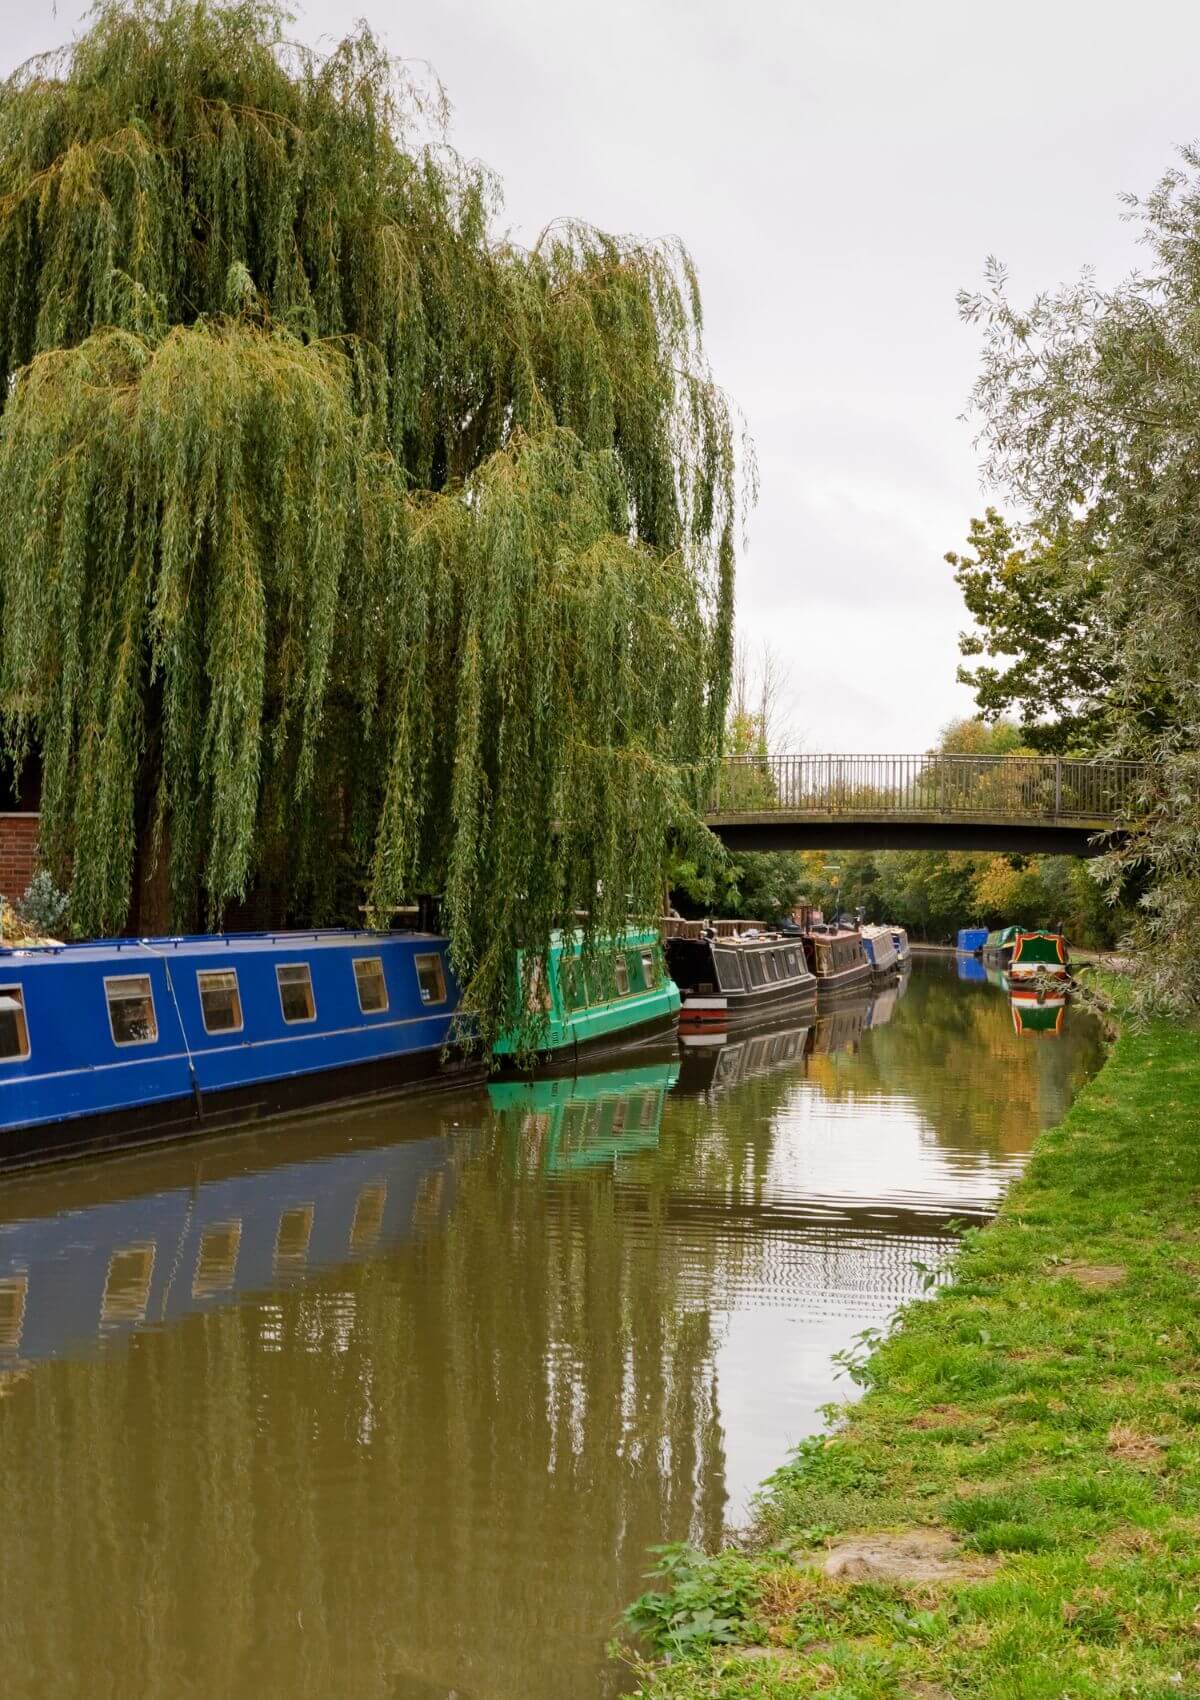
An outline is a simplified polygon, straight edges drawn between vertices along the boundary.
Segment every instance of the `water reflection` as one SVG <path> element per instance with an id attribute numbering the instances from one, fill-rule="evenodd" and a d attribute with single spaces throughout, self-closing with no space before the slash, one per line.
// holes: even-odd
<path id="1" fill-rule="evenodd" d="M 546 1700 L 617 1692 L 602 1651 L 619 1606 L 639 1588 L 647 1545 L 666 1538 L 711 1541 L 832 1395 L 830 1354 L 920 1289 L 913 1260 L 929 1261 L 951 1238 L 950 1220 L 988 1211 L 1040 1125 L 1053 1118 L 1099 1058 L 1096 1031 L 1072 1011 L 1053 1045 L 1019 1039 L 1004 995 L 919 967 L 910 986 L 721 1046 L 645 1056 L 631 1069 L 423 1101 L 4 1183 L 0 1196 L 0 1638 L 5 1700 L 109 1696 L 404 1700 Z"/>
<path id="2" fill-rule="evenodd" d="M 196 1157 L 159 1156 L 85 1167 L 4 1186 L 5 1211 L 30 1211 L 0 1222 L 0 1293 L 9 1296 L 0 1330 L 0 1357 L 35 1359 L 94 1349 L 147 1324 L 162 1326 L 337 1264 L 376 1255 L 444 1215 L 450 1207 L 453 1149 L 447 1131 L 433 1137 L 345 1150 L 323 1141 L 318 1155 L 272 1163 L 267 1140 L 251 1150 L 228 1140 Z M 373 1124 L 368 1117 L 354 1125 L 355 1140 L 370 1139 Z"/>
<path id="3" fill-rule="evenodd" d="M 1060 1037 L 1065 1029 L 1067 998 L 1065 989 L 1041 989 L 1009 987 L 1009 996 L 1014 1030 L 1019 1037 L 1042 1036 Z"/>
<path id="4" fill-rule="evenodd" d="M 530 1082 L 512 1081 L 490 1083 L 487 1092 L 493 1111 L 506 1120 L 518 1142 L 522 1162 L 532 1171 L 555 1175 L 606 1163 L 657 1146 L 666 1096 L 680 1077 L 679 1052 L 673 1043 L 658 1062 L 644 1063 L 645 1049 L 638 1049 L 639 1066 L 618 1070 L 598 1070 L 571 1078 L 554 1077 Z"/>

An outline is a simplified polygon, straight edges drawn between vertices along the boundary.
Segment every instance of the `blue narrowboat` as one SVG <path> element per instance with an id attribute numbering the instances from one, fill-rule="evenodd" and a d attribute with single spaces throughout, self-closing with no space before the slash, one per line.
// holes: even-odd
<path id="1" fill-rule="evenodd" d="M 182 1135 L 437 1081 L 461 1080 L 471 1065 L 450 1043 L 459 994 L 443 936 L 332 930 L 120 940 L 0 950 L 0 1165 L 72 1156 L 84 1150 Z"/>
<path id="2" fill-rule="evenodd" d="M 983 951 L 988 939 L 988 930 L 984 928 L 963 928 L 958 931 L 956 943 L 956 951 L 963 954 L 978 955 Z"/>
<path id="3" fill-rule="evenodd" d="M 893 931 L 888 925 L 862 925 L 859 930 L 864 951 L 876 978 L 885 978 L 899 972 L 900 962 Z"/>

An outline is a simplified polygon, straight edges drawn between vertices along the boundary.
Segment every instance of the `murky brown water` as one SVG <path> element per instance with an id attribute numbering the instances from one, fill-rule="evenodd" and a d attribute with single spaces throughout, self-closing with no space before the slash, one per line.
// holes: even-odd
<path id="1" fill-rule="evenodd" d="M 918 965 L 906 994 L 853 1005 L 809 1030 L 781 1028 L 716 1050 L 641 1056 L 622 1073 L 482 1091 L 0 1183 L 0 1693 L 13 1700 L 533 1700 L 612 1695 L 622 1684 L 603 1652 L 619 1609 L 639 1589 L 648 1545 L 671 1538 L 713 1542 L 790 1445 L 819 1426 L 818 1406 L 848 1389 L 832 1377 L 831 1354 L 921 1289 L 914 1263 L 935 1261 L 961 1220 L 989 1212 L 1041 1126 L 1055 1120 L 1101 1057 L 1094 1024 L 1072 1011 L 1059 1037 L 1017 1037 L 1002 993 L 960 981 L 942 960 Z"/>

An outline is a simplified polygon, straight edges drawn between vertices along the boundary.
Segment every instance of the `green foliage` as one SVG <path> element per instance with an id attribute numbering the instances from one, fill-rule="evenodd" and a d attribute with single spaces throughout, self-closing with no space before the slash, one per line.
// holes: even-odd
<path id="1" fill-rule="evenodd" d="M 597 931 L 655 911 L 668 833 L 687 849 L 703 841 L 695 806 L 723 724 L 729 684 L 737 453 L 729 411 L 704 362 L 696 278 L 681 246 L 616 238 L 575 223 L 550 227 L 529 253 L 490 237 L 498 187 L 483 168 L 456 158 L 439 130 L 439 92 L 414 86 L 362 27 L 323 60 L 285 41 L 284 14 L 266 1 L 108 0 L 75 48 L 25 68 L 0 89 L 0 461 L 7 515 L 0 543 L 0 691 L 9 750 L 43 754 L 42 843 L 55 872 L 72 871 L 72 911 L 81 930 L 118 929 L 126 922 L 139 850 L 168 861 L 175 925 L 220 912 L 255 885 L 282 911 L 314 920 L 353 915 L 363 887 L 381 911 L 420 892 L 442 892 L 455 960 L 487 1034 L 517 1014 L 510 965 L 518 941 L 537 950 L 555 924 L 586 908 Z"/>
<path id="2" fill-rule="evenodd" d="M 31 932 L 43 937 L 60 937 L 70 931 L 70 900 L 68 895 L 59 889 L 49 871 L 40 867 L 33 876 L 21 899 L 13 907 L 18 920 Z"/>
<path id="3" fill-rule="evenodd" d="M 1016 710 L 1020 716 L 1019 739 L 1034 751 L 1089 754 L 1111 740 L 1115 704 L 1112 693 L 1117 670 L 1105 597 L 1107 578 L 1103 554 L 1092 546 L 1090 528 L 1074 523 L 1053 536 L 1019 531 L 989 506 L 984 518 L 970 521 L 969 554 L 946 554 L 976 629 L 959 638 L 963 656 L 990 658 L 958 669 L 958 678 L 973 689 L 981 715 L 992 722 Z"/>
<path id="4" fill-rule="evenodd" d="M 1023 741 L 1023 729 L 1003 718 L 989 719 L 978 716 L 953 720 L 943 727 L 934 753 L 952 755 L 1006 756 L 1029 753 Z"/>
<path id="5" fill-rule="evenodd" d="M 659 1561 L 651 1575 L 664 1581 L 665 1591 L 649 1591 L 631 1604 L 624 1613 L 623 1622 L 665 1654 L 692 1654 L 715 1645 L 758 1640 L 754 1617 L 756 1584 L 763 1570 L 763 1562 L 725 1553 L 717 1560 L 683 1543 L 652 1548 Z"/>
<path id="6" fill-rule="evenodd" d="M 1146 248 L 1146 264 L 1115 289 L 1103 290 L 1092 276 L 1041 296 L 1024 312 L 1009 302 L 1003 268 L 992 261 L 983 292 L 962 297 L 963 314 L 984 329 L 983 361 L 974 396 L 986 452 L 985 472 L 1053 536 L 1082 514 L 1086 528 L 1103 539 L 1104 585 L 1099 604 L 1111 637 L 1112 703 L 1124 751 L 1153 759 L 1157 769 L 1133 815 L 1134 833 L 1108 860 L 1104 870 L 1115 885 L 1131 869 L 1150 872 L 1151 882 L 1133 942 L 1142 965 L 1139 994 L 1144 1007 L 1200 1008 L 1195 962 L 1200 944 L 1200 759 L 1196 758 L 1200 673 L 1195 614 L 1200 604 L 1200 516 L 1195 471 L 1200 444 L 1200 351 L 1194 331 L 1200 302 L 1200 153 L 1190 148 L 1147 198 L 1127 201 Z M 1128 712 L 1147 701 L 1164 705 L 1148 726 Z"/>

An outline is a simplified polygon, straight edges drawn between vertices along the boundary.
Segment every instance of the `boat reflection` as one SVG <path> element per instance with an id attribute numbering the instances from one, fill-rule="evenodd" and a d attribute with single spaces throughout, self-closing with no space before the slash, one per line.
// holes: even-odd
<path id="1" fill-rule="evenodd" d="M 680 1037 L 683 1063 L 679 1089 L 685 1093 L 728 1089 L 752 1076 L 802 1064 L 807 1057 L 857 1050 L 865 1031 L 881 1028 L 891 1021 L 908 984 L 905 976 L 871 996 L 840 1000 L 835 1004 L 809 1013 L 803 1022 L 785 1026 L 775 1023 L 747 1031 L 739 1027 L 734 1036 L 719 1032 Z"/>
<path id="2" fill-rule="evenodd" d="M 658 1145 L 666 1096 L 680 1077 L 680 1062 L 673 1045 L 669 1053 L 653 1062 L 618 1070 L 609 1069 L 575 1076 L 491 1083 L 487 1089 L 493 1112 L 519 1139 L 521 1172 L 557 1174 L 604 1165 Z"/>
<path id="3" fill-rule="evenodd" d="M 875 994 L 868 1005 L 864 1016 L 864 1028 L 873 1030 L 887 1025 L 895 1015 L 897 1005 L 907 986 L 907 978 L 898 979 Z"/>
<path id="4" fill-rule="evenodd" d="M 356 1112 L 335 1123 L 308 1124 L 247 1142 L 244 1137 L 185 1151 L 147 1153 L 109 1166 L 81 1165 L 6 1186 L 0 1206 L 0 1375 L 25 1361 L 80 1355 L 137 1331 L 231 1304 L 245 1294 L 293 1284 L 322 1269 L 377 1255 L 446 1216 L 453 1196 L 453 1107 L 448 1101 L 422 1119 L 431 1137 L 403 1138 L 396 1109 Z"/>
<path id="5" fill-rule="evenodd" d="M 739 1028 L 731 1041 L 726 1035 L 705 1035 L 700 1043 L 687 1042 L 681 1037 L 682 1063 L 679 1086 L 680 1094 L 694 1094 L 730 1090 L 752 1077 L 803 1064 L 818 1017 L 810 1010 L 804 1023 L 785 1026 L 774 1024 L 750 1030 Z M 832 1018 L 822 1016 L 821 1021 L 828 1023 Z"/>
<path id="6" fill-rule="evenodd" d="M 1063 1033 L 1066 1015 L 1067 995 L 1065 989 L 1039 992 L 1032 989 L 1024 991 L 1011 988 L 1010 993 L 1010 1006 L 1014 1030 L 1020 1036 L 1045 1036 L 1058 1037 Z"/>

